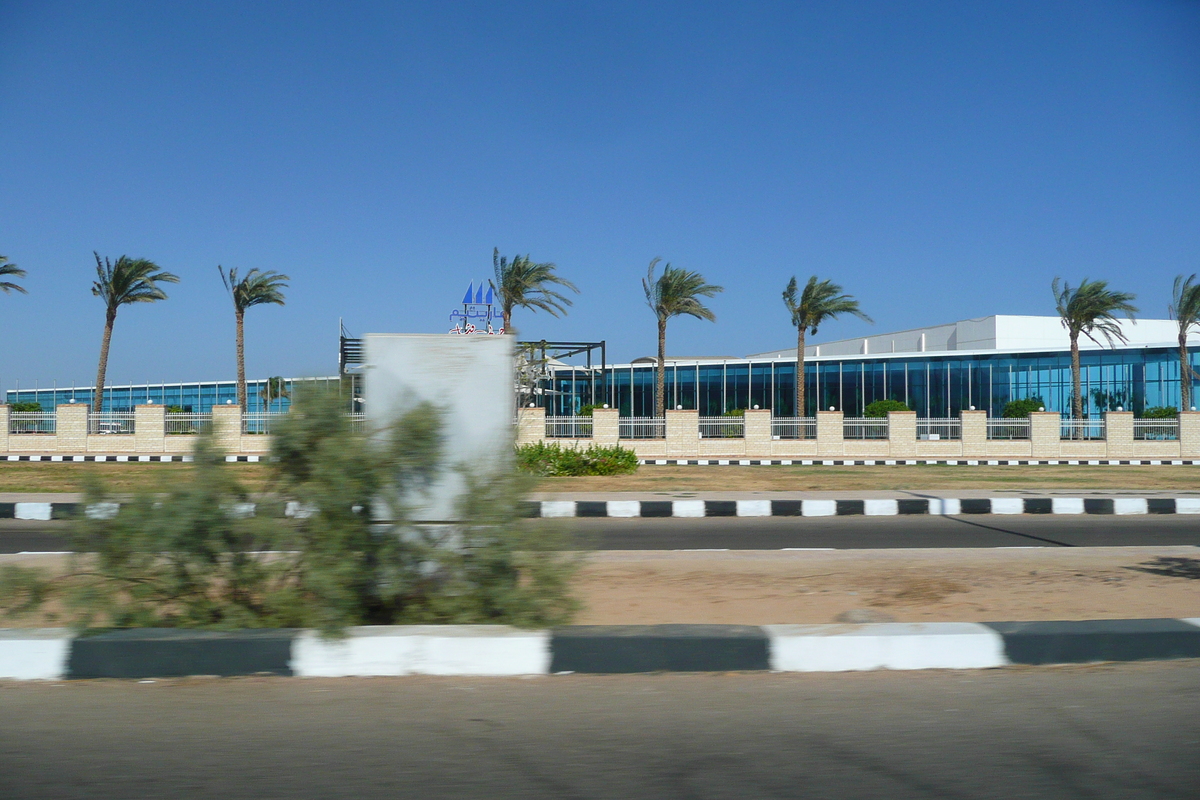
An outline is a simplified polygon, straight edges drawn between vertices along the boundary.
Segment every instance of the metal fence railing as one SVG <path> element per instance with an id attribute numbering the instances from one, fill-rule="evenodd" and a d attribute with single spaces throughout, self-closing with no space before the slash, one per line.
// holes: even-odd
<path id="1" fill-rule="evenodd" d="M 666 428 L 666 422 L 664 418 L 645 417 L 621 417 L 619 421 L 619 439 L 660 439 L 665 438 Z"/>
<path id="2" fill-rule="evenodd" d="M 745 418 L 741 416 L 728 416 L 708 417 L 700 416 L 699 421 L 699 439 L 717 439 L 744 438 L 745 432 Z"/>
<path id="3" fill-rule="evenodd" d="M 858 440 L 876 440 L 889 438 L 889 427 L 887 418 L 844 418 L 843 423 L 843 438 Z"/>
<path id="4" fill-rule="evenodd" d="M 1174 441 L 1179 439 L 1179 419 L 1135 419 L 1133 430 L 1134 440 L 1140 440 Z"/>
<path id="5" fill-rule="evenodd" d="M 1060 438 L 1064 440 L 1104 440 L 1106 436 L 1105 419 L 1062 419 Z"/>
<path id="6" fill-rule="evenodd" d="M 9 412 L 8 434 L 56 434 L 56 412 L 42 412 Z"/>
<path id="7" fill-rule="evenodd" d="M 366 416 L 365 412 L 348 412 L 345 415 L 349 423 L 350 429 L 356 433 L 366 433 L 368 428 Z"/>
<path id="8" fill-rule="evenodd" d="M 593 418 L 589 416 L 553 416 L 545 418 L 546 438 L 593 438 Z"/>
<path id="9" fill-rule="evenodd" d="M 135 433 L 135 416 L 133 412 L 89 412 L 89 429 L 92 434 L 121 434 L 126 435 Z"/>
<path id="10" fill-rule="evenodd" d="M 270 434 L 274 422 L 283 418 L 287 412 L 243 412 L 242 417 L 242 433 L 252 435 L 263 435 Z"/>
<path id="11" fill-rule="evenodd" d="M 195 435 L 210 429 L 212 417 L 211 413 L 166 413 L 165 418 L 165 434 L 170 435 Z"/>
<path id="12" fill-rule="evenodd" d="M 918 440 L 960 440 L 962 436 L 962 423 L 961 418 L 917 418 L 916 423 L 916 434 Z"/>
<path id="13" fill-rule="evenodd" d="M 1031 438 L 1031 421 L 1027 418 L 988 418 L 987 423 L 987 439 L 992 440 L 1027 440 Z"/>
<path id="14" fill-rule="evenodd" d="M 817 426 L 815 417 L 782 417 L 771 419 L 771 434 L 774 439 L 815 439 Z"/>

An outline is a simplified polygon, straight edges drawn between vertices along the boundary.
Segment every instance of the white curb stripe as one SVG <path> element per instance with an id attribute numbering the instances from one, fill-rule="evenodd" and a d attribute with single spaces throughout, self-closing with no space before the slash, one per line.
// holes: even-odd
<path id="1" fill-rule="evenodd" d="M 635 500 L 608 500 L 607 503 L 607 513 L 609 517 L 618 517 L 627 518 L 640 516 L 640 502 Z"/>
<path id="2" fill-rule="evenodd" d="M 1052 514 L 1084 514 L 1084 502 L 1082 498 L 1052 498 Z"/>
<path id="3" fill-rule="evenodd" d="M 763 625 L 770 639 L 771 669 L 778 671 L 841 671 L 887 669 L 960 669 L 1000 667 L 1007 663 L 1002 636 L 994 630 L 976 623 L 883 623 L 862 625 Z"/>
<path id="4" fill-rule="evenodd" d="M 14 509 L 14 518 L 21 520 L 50 520 L 52 513 L 52 503 L 26 502 L 16 502 Z"/>
<path id="5" fill-rule="evenodd" d="M 1117 515 L 1144 515 L 1148 513 L 1148 506 L 1146 498 L 1115 498 L 1113 501 L 1113 513 Z"/>
<path id="6" fill-rule="evenodd" d="M 58 680 L 65 675 L 73 634 L 63 629 L 0 630 L 0 678 L 23 680 Z"/>
<path id="7" fill-rule="evenodd" d="M 576 501 L 541 501 L 540 515 L 545 518 L 564 518 L 576 516 Z"/>
<path id="8" fill-rule="evenodd" d="M 991 514 L 1024 514 L 1024 501 L 1020 498 L 991 498 Z"/>
<path id="9" fill-rule="evenodd" d="M 1200 514 L 1200 498 L 1179 498 L 1175 500 L 1176 514 Z"/>
<path id="10" fill-rule="evenodd" d="M 679 518 L 703 518 L 705 515 L 705 504 L 703 500 L 678 500 L 672 502 L 672 516 Z"/>
<path id="11" fill-rule="evenodd" d="M 770 500 L 737 500 L 736 511 L 738 517 L 767 517 L 772 516 L 772 506 Z"/>
<path id="12" fill-rule="evenodd" d="M 550 632 L 520 630 L 505 626 L 473 625 L 443 626 L 363 627 L 351 629 L 343 640 L 323 640 L 314 632 L 304 632 L 293 641 L 291 668 L 297 677 L 393 676 L 418 674 L 449 675 L 507 676 L 549 673 L 550 659 Z"/>
<path id="13" fill-rule="evenodd" d="M 801 506 L 801 510 L 802 516 L 809 517 L 832 516 L 836 515 L 836 500 L 803 500 Z"/>
<path id="14" fill-rule="evenodd" d="M 961 508 L 960 501 L 955 498 L 929 498 L 929 515 L 957 515 L 961 513 Z"/>
<path id="15" fill-rule="evenodd" d="M 894 499 L 864 499 L 864 516 L 889 516 L 898 514 L 898 502 Z"/>

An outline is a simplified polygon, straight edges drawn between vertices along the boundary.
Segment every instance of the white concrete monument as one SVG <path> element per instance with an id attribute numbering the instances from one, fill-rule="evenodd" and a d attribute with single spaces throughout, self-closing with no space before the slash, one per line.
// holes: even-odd
<path id="1" fill-rule="evenodd" d="M 456 504 L 466 485 L 458 466 L 484 472 L 505 466 L 509 459 L 514 415 L 513 341 L 511 336 L 462 336 L 439 334 L 365 334 L 364 394 L 366 418 L 373 428 L 383 427 L 422 401 L 429 401 L 443 412 L 445 469 L 424 502 L 414 509 L 413 518 L 420 523 L 454 521 Z"/>

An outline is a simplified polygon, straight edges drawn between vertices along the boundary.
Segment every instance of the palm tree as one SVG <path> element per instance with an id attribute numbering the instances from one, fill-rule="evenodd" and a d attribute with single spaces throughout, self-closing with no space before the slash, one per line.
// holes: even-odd
<path id="1" fill-rule="evenodd" d="M 97 412 L 102 411 L 103 395 L 112 331 L 119 307 L 126 304 L 157 301 L 167 299 L 167 295 L 158 284 L 163 283 L 179 283 L 177 275 L 162 270 L 153 262 L 143 259 L 131 259 L 123 254 L 113 263 L 94 252 L 96 263 L 97 278 L 92 287 L 92 294 L 99 297 L 106 303 L 105 323 L 92 408 Z"/>
<path id="2" fill-rule="evenodd" d="M 710 297 L 723 291 L 723 287 L 707 284 L 699 273 L 673 267 L 667 262 L 660 277 L 655 280 L 654 271 L 661 259 L 657 257 L 650 262 L 647 277 L 642 281 L 647 303 L 656 316 L 658 328 L 658 349 L 655 406 L 657 419 L 665 416 L 665 345 L 667 320 L 672 317 L 685 314 L 704 320 L 715 321 L 715 315 L 696 298 L 701 296 Z"/>
<path id="3" fill-rule="evenodd" d="M 287 381 L 282 377 L 278 376 L 274 376 L 267 379 L 263 388 L 264 406 L 264 410 L 269 411 L 272 402 L 278 399 L 290 398 L 291 393 L 287 387 Z"/>
<path id="4" fill-rule="evenodd" d="M 1169 312 L 1178 323 L 1178 336 L 1180 367 L 1181 399 L 1181 410 L 1185 411 L 1191 408 L 1191 385 L 1193 377 L 1198 375 L 1191 367 L 1187 346 L 1187 333 L 1194 326 L 1200 326 L 1200 284 L 1196 283 L 1197 274 L 1193 274 L 1185 280 L 1183 275 L 1176 276 L 1173 287 L 1173 297 Z"/>
<path id="5" fill-rule="evenodd" d="M 557 284 L 578 293 L 578 289 L 569 281 L 555 274 L 556 264 L 532 262 L 528 256 L 515 256 L 511 262 L 498 254 L 498 248 L 494 248 L 493 256 L 495 281 L 492 286 L 499 295 L 503 328 L 506 333 L 511 333 L 511 315 L 515 307 L 545 310 L 556 317 L 567 312 L 564 306 L 572 306 L 572 300 L 548 287 Z"/>
<path id="6" fill-rule="evenodd" d="M 795 416 L 800 417 L 805 416 L 806 406 L 804 373 L 805 365 L 805 346 L 806 334 L 810 329 L 813 335 L 817 334 L 819 325 L 828 319 L 833 319 L 842 314 L 848 313 L 868 322 L 874 321 L 861 311 L 857 300 L 850 295 L 842 294 L 842 287 L 828 280 L 818 281 L 816 276 L 811 276 L 797 301 L 797 281 L 793 275 L 783 294 L 783 299 L 790 314 L 792 323 L 798 329 L 796 371 Z"/>
<path id="7" fill-rule="evenodd" d="M 26 271 L 20 268 L 15 264 L 9 263 L 6 257 L 0 255 L 0 278 L 7 276 L 22 278 L 26 276 Z M 28 292 L 21 286 L 12 282 L 0 280 L 0 290 L 7 294 L 14 290 L 24 294 Z"/>
<path id="8" fill-rule="evenodd" d="M 1114 339 L 1124 343 L 1128 340 L 1113 312 L 1124 312 L 1131 321 L 1138 310 L 1131 302 L 1136 298 L 1134 294 L 1109 290 L 1106 281 L 1090 281 L 1085 277 L 1077 288 L 1072 289 L 1069 284 L 1055 277 L 1052 282 L 1052 288 L 1063 327 L 1067 329 L 1070 339 L 1072 374 L 1072 416 L 1076 419 L 1083 419 L 1083 400 L 1081 382 L 1081 371 L 1078 340 L 1081 333 L 1097 344 L 1101 344 L 1092 333 L 1097 332 L 1103 335 L 1110 347 L 1114 345 Z"/>
<path id="9" fill-rule="evenodd" d="M 219 272 L 225 286 L 230 293 L 235 307 L 236 329 L 236 347 L 238 403 L 243 411 L 247 410 L 247 394 L 244 358 L 244 316 L 247 309 L 253 306 L 267 303 L 284 305 L 285 301 L 282 289 L 287 288 L 289 276 L 272 271 L 263 272 L 254 268 L 239 281 L 236 269 L 225 270 L 218 265 Z"/>

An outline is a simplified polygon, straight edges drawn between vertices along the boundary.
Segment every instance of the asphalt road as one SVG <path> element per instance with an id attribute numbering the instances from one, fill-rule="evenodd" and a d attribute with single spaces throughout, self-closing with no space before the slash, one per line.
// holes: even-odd
<path id="1" fill-rule="evenodd" d="M 587 798 L 723 800 L 727 798 L 997 798 L 1195 798 L 1200 790 L 1200 661 L 1059 668 L 1018 668 L 969 672 L 580 676 L 521 679 L 196 679 L 175 681 L 0 684 L 0 798 L 136 799 L 141 798 L 490 798 Z"/>
<path id="2" fill-rule="evenodd" d="M 678 519 L 670 518 L 531 520 L 526 525 L 567 525 L 582 546 L 606 550 L 644 550 L 832 548 L 836 549 L 1061 546 L 1200 546 L 1200 515 L 1095 516 L 969 515 L 948 517 L 923 515 L 882 517 L 803 517 Z M 65 521 L 46 522 L 2 520 L 0 524 L 0 553 L 63 551 L 69 547 Z"/>

